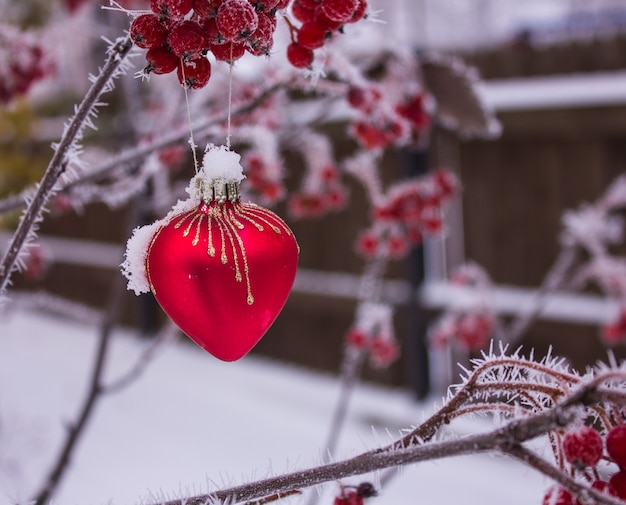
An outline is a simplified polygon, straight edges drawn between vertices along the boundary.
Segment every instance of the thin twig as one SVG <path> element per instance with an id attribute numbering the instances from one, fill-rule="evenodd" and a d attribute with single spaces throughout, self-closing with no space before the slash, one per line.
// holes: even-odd
<path id="1" fill-rule="evenodd" d="M 157 353 L 165 344 L 173 339 L 179 331 L 177 327 L 173 322 L 169 321 L 166 325 L 152 341 L 136 360 L 132 367 L 123 375 L 114 381 L 101 387 L 101 394 L 114 394 L 127 387 L 141 377 L 148 366 L 152 361 Z"/>
<path id="2" fill-rule="evenodd" d="M 505 342 L 510 343 L 517 342 L 521 338 L 534 322 L 541 314 L 545 307 L 545 302 L 546 296 L 558 289 L 564 283 L 567 274 L 576 261 L 578 256 L 577 248 L 573 247 L 563 246 L 559 255 L 548 272 L 545 276 L 542 284 L 534 294 L 533 304 L 530 310 L 526 313 L 519 316 L 511 322 L 508 329 L 504 331 L 505 338 Z"/>
<path id="3" fill-rule="evenodd" d="M 502 427 L 492 431 L 459 439 L 414 446 L 390 451 L 370 451 L 349 459 L 254 482 L 207 494 L 164 502 L 159 505 L 204 505 L 212 503 L 235 503 L 252 500 L 277 493 L 314 486 L 323 483 L 387 468 L 400 466 L 430 460 L 491 451 L 504 452 L 507 447 L 530 440 L 571 423 L 576 418 L 575 405 L 582 398 L 579 394 L 574 401 L 568 402 L 526 419 L 513 421 Z"/>
<path id="4" fill-rule="evenodd" d="M 125 58 L 129 53 L 133 45 L 129 37 L 117 41 L 110 51 L 107 59 L 100 72 L 78 107 L 72 120 L 69 124 L 55 151 L 31 201 L 16 230 L 0 265 L 0 298 L 6 290 L 22 249 L 42 214 L 45 206 L 57 182 L 66 170 L 69 162 L 68 154 L 87 123 L 102 94 L 108 90 L 112 80 L 116 75 Z"/>
<path id="5" fill-rule="evenodd" d="M 112 331 L 121 311 L 125 286 L 121 276 L 115 275 L 111 289 L 106 317 L 101 325 L 97 350 L 94 363 L 89 382 L 89 388 L 85 399 L 76 420 L 68 429 L 65 441 L 45 482 L 33 500 L 34 505 L 46 505 L 58 487 L 70 465 L 72 455 L 98 400 L 102 394 L 102 379 Z"/>
<path id="6" fill-rule="evenodd" d="M 532 451 L 521 445 L 513 445 L 503 449 L 503 452 L 532 467 L 574 493 L 579 499 L 592 498 L 594 502 L 606 505 L 624 505 L 624 501 L 587 486 L 577 481 L 563 472 L 557 467 L 540 457 Z"/>
<path id="7" fill-rule="evenodd" d="M 102 178 L 114 170 L 124 167 L 134 167 L 149 155 L 168 146 L 180 144 L 186 141 L 189 135 L 188 128 L 184 127 L 170 134 L 157 138 L 138 147 L 126 150 L 116 156 L 110 157 L 103 163 L 72 181 L 61 185 L 59 191 L 62 192 L 67 191 L 76 186 Z M 249 113 L 279 90 L 289 86 L 289 81 L 282 81 L 267 88 L 241 106 L 233 107 L 232 117 L 238 117 Z M 211 129 L 225 121 L 228 116 L 223 113 L 211 116 L 195 125 L 194 132 L 199 141 L 212 134 Z M 24 202 L 36 193 L 35 189 L 30 188 L 23 191 L 18 195 L 0 201 L 0 214 L 16 210 L 24 206 Z"/>

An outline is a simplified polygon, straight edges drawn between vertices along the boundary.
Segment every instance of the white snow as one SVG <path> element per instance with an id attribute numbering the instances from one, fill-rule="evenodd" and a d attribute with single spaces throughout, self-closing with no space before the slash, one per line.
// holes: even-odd
<path id="1" fill-rule="evenodd" d="M 140 379 L 122 392 L 104 398 L 96 409 L 73 460 L 70 471 L 53 503 L 65 505 L 132 504 L 150 502 L 158 496 L 178 497 L 318 464 L 324 451 L 323 444 L 339 386 L 336 378 L 253 356 L 232 364 L 220 362 L 192 344 L 177 342 L 163 350 Z M 86 377 L 95 351 L 97 329 L 38 314 L 18 311 L 0 320 L 0 505 L 28 500 L 39 485 L 57 450 L 66 423 L 74 419 L 85 390 Z M 369 501 L 372 505 L 397 505 L 422 503 L 482 505 L 506 503 L 510 505 L 539 503 L 547 483 L 543 477 L 513 461 L 500 457 L 478 455 L 416 465 L 401 470 L 379 496 Z M 356 392 L 337 457 L 346 457 L 388 442 L 390 435 L 419 422 L 432 406 L 415 405 L 405 392 L 363 385 Z M 126 332 L 115 334 L 112 352 L 107 364 L 107 376 L 112 382 L 129 368 L 148 342 Z M 458 424 L 458 434 L 490 428 L 488 422 L 470 421 Z M 326 485 L 320 505 L 331 505 L 336 483 Z M 290 498 L 289 503 L 305 503 L 305 498 Z M 358 477 L 347 480 L 348 484 L 362 481 Z"/>
<path id="2" fill-rule="evenodd" d="M 232 151 L 226 146 L 221 146 L 209 145 L 204 155 L 201 172 L 199 176 L 207 179 L 210 181 L 214 180 L 233 181 L 240 182 L 245 178 L 243 174 L 243 169 L 240 163 L 241 156 L 237 153 Z"/>

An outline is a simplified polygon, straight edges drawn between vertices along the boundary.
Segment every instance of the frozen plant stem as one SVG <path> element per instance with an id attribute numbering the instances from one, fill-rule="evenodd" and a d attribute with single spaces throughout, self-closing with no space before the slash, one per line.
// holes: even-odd
<path id="1" fill-rule="evenodd" d="M 23 247 L 41 216 L 45 206 L 58 180 L 66 170 L 69 162 L 68 153 L 81 133 L 100 97 L 109 87 L 111 81 L 116 75 L 125 58 L 132 48 L 131 38 L 119 39 L 110 50 L 108 58 L 78 108 L 72 120 L 67 127 L 55 151 L 32 199 L 15 232 L 0 265 L 0 299 L 5 293 Z"/>
<path id="2" fill-rule="evenodd" d="M 58 487 L 65 473 L 69 468 L 73 452 L 84 430 L 97 402 L 104 392 L 102 384 L 103 373 L 110 341 L 110 336 L 121 311 L 125 285 L 120 275 L 115 275 L 113 281 L 110 292 L 110 296 L 105 318 L 101 325 L 97 349 L 93 368 L 89 382 L 89 389 L 76 421 L 68 427 L 66 439 L 44 484 L 33 500 L 34 505 L 46 505 Z"/>
<path id="3" fill-rule="evenodd" d="M 601 390 L 599 381 L 590 381 L 555 407 L 529 417 L 512 421 L 502 427 L 489 432 L 465 437 L 461 439 L 430 443 L 421 445 L 413 444 L 399 449 L 394 443 L 386 448 L 370 451 L 349 459 L 254 482 L 208 494 L 163 502 L 158 505 L 201 505 L 225 503 L 231 504 L 257 499 L 274 494 L 312 486 L 378 470 L 448 457 L 486 452 L 495 452 L 503 454 L 513 454 L 515 449 L 524 442 L 546 434 L 553 430 L 565 427 L 577 419 L 578 406 L 592 401 L 601 401 L 606 396 L 610 394 L 610 390 Z M 594 496 L 598 502 L 609 505 L 621 503 L 605 495 Z M 516 452 L 514 455 L 523 462 L 542 472 L 546 471 L 544 467 L 534 464 L 528 459 L 518 457 Z"/>
<path id="4" fill-rule="evenodd" d="M 535 294 L 531 310 L 512 321 L 508 331 L 505 331 L 506 342 L 509 343 L 517 342 L 540 315 L 545 305 L 545 297 L 563 285 L 567 274 L 576 261 L 577 257 L 577 251 L 576 247 L 568 246 L 563 246 L 559 255 L 546 275 L 542 284 Z"/>
<path id="5" fill-rule="evenodd" d="M 184 143 L 188 139 L 189 133 L 188 126 L 179 130 L 151 141 L 124 151 L 118 155 L 109 158 L 104 162 L 78 178 L 63 185 L 59 190 L 66 191 L 76 186 L 97 180 L 122 167 L 133 167 L 154 152 L 167 147 Z M 235 118 L 249 113 L 261 105 L 270 97 L 284 88 L 289 88 L 289 81 L 281 81 L 259 93 L 243 104 L 233 108 L 231 116 Z M 198 142 L 205 140 L 214 136 L 211 129 L 227 120 L 227 114 L 220 113 L 198 122 L 194 126 L 194 133 L 197 137 Z M 0 202 L 0 214 L 22 208 L 25 200 L 35 194 L 35 190 L 28 188 L 16 197 L 8 197 Z"/>
<path id="6" fill-rule="evenodd" d="M 366 355 L 362 350 L 354 350 L 346 345 L 341 371 L 340 394 L 333 415 L 325 447 L 327 459 L 335 450 L 346 418 L 351 397 L 359 378 Z M 368 301 L 374 301 L 378 296 L 380 288 L 381 278 L 388 262 L 382 257 L 377 257 L 366 265 L 361 280 L 359 292 L 359 304 Z M 317 495 L 313 495 L 309 505 L 313 505 L 317 500 Z"/>

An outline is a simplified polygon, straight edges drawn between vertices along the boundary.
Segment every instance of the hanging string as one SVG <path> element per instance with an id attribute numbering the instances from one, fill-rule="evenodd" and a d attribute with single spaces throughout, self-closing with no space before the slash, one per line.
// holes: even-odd
<path id="1" fill-rule="evenodd" d="M 181 57 L 181 68 L 183 80 L 183 86 L 186 105 L 188 122 L 190 134 L 189 143 L 191 148 L 195 173 L 198 174 L 199 170 L 198 159 L 197 160 L 196 147 L 193 131 L 192 121 L 190 109 L 190 103 L 188 93 L 188 87 L 186 83 L 185 67 L 183 59 Z"/>
<path id="2" fill-rule="evenodd" d="M 227 125 L 227 129 L 226 146 L 230 151 L 231 143 L 231 119 L 232 99 L 233 77 L 233 44 L 231 41 L 230 52 L 230 64 L 229 68 L 228 89 L 228 106 Z"/>

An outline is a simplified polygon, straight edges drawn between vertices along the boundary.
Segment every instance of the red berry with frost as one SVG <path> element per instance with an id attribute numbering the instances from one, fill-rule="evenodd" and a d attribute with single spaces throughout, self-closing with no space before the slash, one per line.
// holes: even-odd
<path id="1" fill-rule="evenodd" d="M 253 33 L 257 29 L 258 23 L 258 16 L 253 6 L 246 0 L 225 0 L 219 8 L 217 18 L 217 25 L 219 30 L 224 36 L 228 40 L 236 42 L 243 41 Z"/>
<path id="2" fill-rule="evenodd" d="M 300 0 L 294 0 L 294 2 L 292 5 L 291 11 L 294 17 L 299 21 L 303 23 L 309 22 L 314 20 L 316 12 L 315 9 L 311 9 L 304 6 Z"/>
<path id="3" fill-rule="evenodd" d="M 311 50 L 319 48 L 323 46 L 326 40 L 327 31 L 321 26 L 314 21 L 303 23 L 298 31 L 297 40 L 300 45 Z"/>
<path id="4" fill-rule="evenodd" d="M 210 45 L 219 45 L 224 44 L 228 41 L 224 36 L 219 30 L 217 24 L 216 18 L 207 18 L 202 25 L 202 29 Z"/>
<path id="5" fill-rule="evenodd" d="M 343 23 L 348 22 L 352 17 L 358 6 L 358 0 L 322 0 L 320 6 L 325 15 L 331 20 Z"/>
<path id="6" fill-rule="evenodd" d="M 571 492 L 564 488 L 560 486 L 553 486 L 548 490 L 544 496 L 542 501 L 542 505 L 575 505 L 575 499 Z"/>
<path id="7" fill-rule="evenodd" d="M 358 5 L 354 12 L 352 16 L 348 21 L 350 23 L 354 23 L 364 18 L 367 8 L 367 1 L 365 0 L 358 0 Z"/>
<path id="8" fill-rule="evenodd" d="M 562 445 L 566 460 L 577 468 L 593 467 L 598 463 L 602 455 L 603 449 L 603 442 L 601 437 L 597 431 L 590 427 L 584 426 L 583 427 L 567 432 L 563 438 Z"/>
<path id="9" fill-rule="evenodd" d="M 180 83 L 187 89 L 198 89 L 204 87 L 209 81 L 211 73 L 211 66 L 209 60 L 203 56 L 197 59 L 181 61 L 177 69 L 177 75 Z"/>
<path id="10" fill-rule="evenodd" d="M 150 4 L 152 12 L 160 16 L 167 18 L 183 18 L 193 7 L 193 0 L 151 0 Z"/>
<path id="11" fill-rule="evenodd" d="M 134 44 L 139 47 L 147 49 L 161 45 L 165 42 L 167 35 L 167 30 L 164 24 L 160 22 L 157 16 L 153 14 L 144 14 L 134 19 L 130 27 L 130 36 Z"/>
<path id="12" fill-rule="evenodd" d="M 180 59 L 175 55 L 165 46 L 158 46 L 148 50 L 146 54 L 146 59 L 148 64 L 144 69 L 144 73 L 166 74 L 175 70 L 180 62 Z"/>
<path id="13" fill-rule="evenodd" d="M 209 44 L 208 39 L 201 27 L 196 22 L 189 20 L 184 20 L 175 24 L 171 29 L 169 34 L 167 40 L 172 52 L 180 58 L 189 59 L 194 59 L 199 58 L 204 50 L 208 48 Z"/>
<path id="14" fill-rule="evenodd" d="M 218 10 L 223 0 L 194 0 L 193 5 L 193 9 L 196 15 L 201 18 L 216 18 Z"/>
<path id="15" fill-rule="evenodd" d="M 314 21 L 327 32 L 333 32 L 338 30 L 342 27 L 344 23 L 330 19 L 325 14 L 321 9 L 316 9 L 314 17 Z"/>
<path id="16" fill-rule="evenodd" d="M 321 0 L 299 0 L 299 1 L 302 5 L 304 7 L 308 9 L 314 10 L 319 7 L 320 3 Z"/>
<path id="17" fill-rule="evenodd" d="M 211 51 L 214 55 L 217 60 L 226 62 L 231 63 L 237 60 L 242 57 L 245 53 L 246 47 L 244 43 L 238 43 L 229 42 L 219 45 L 215 44 L 211 46 Z"/>
<path id="18" fill-rule="evenodd" d="M 612 460 L 621 468 L 626 468 L 626 425 L 619 425 L 610 430 L 606 438 L 606 445 L 607 451 Z"/>
<path id="19" fill-rule="evenodd" d="M 272 16 L 268 15 L 264 13 L 260 13 L 258 17 L 258 26 L 254 33 L 246 40 L 248 51 L 256 56 L 265 55 L 269 55 L 270 52 L 273 45 L 273 35 L 276 28 L 276 19 Z"/>
<path id="20" fill-rule="evenodd" d="M 291 43 L 287 48 L 287 59 L 294 67 L 299 68 L 307 68 L 313 63 L 314 57 L 313 51 L 297 43 Z"/>

